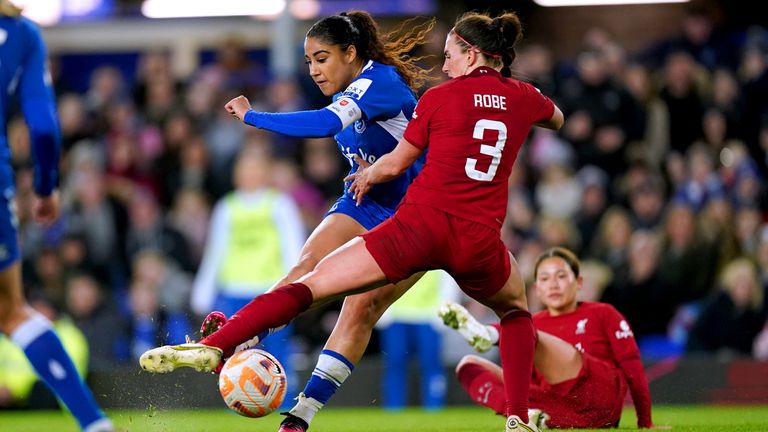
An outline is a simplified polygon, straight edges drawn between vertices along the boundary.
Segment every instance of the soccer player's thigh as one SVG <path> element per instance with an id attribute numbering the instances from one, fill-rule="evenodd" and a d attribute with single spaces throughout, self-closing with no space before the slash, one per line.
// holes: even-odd
<path id="1" fill-rule="evenodd" d="M 364 292 L 386 285 L 387 280 L 383 271 L 377 262 L 366 248 L 364 238 L 358 237 L 349 241 L 331 253 L 320 261 L 314 270 L 297 280 L 309 287 L 313 297 L 313 306 L 317 306 L 326 302 L 354 294 Z"/>
<path id="2" fill-rule="evenodd" d="M 471 281 L 471 286 L 466 281 L 459 284 L 467 294 L 493 310 L 498 316 L 502 317 L 513 309 L 528 310 L 524 281 L 514 258 L 499 238 L 498 243 L 495 247 L 496 251 L 491 255 L 485 256 L 493 259 L 484 259 L 482 265 L 478 265 L 478 273 L 484 273 L 484 277 Z"/>
<path id="3" fill-rule="evenodd" d="M 334 213 L 324 218 L 311 234 L 303 246 L 298 263 L 289 271 L 285 277 L 276 283 L 273 287 L 278 287 L 295 281 L 314 269 L 320 260 L 336 249 L 357 236 L 367 231 L 360 223 L 348 215 L 340 213 Z"/>
<path id="4" fill-rule="evenodd" d="M 358 362 L 363 355 L 368 345 L 373 328 L 385 311 L 424 275 L 423 271 L 395 284 L 388 284 L 377 289 L 345 298 L 339 317 L 324 348 L 338 352 L 354 363 Z"/>
<path id="5" fill-rule="evenodd" d="M 426 264 L 430 261 L 430 252 L 432 248 L 431 233 L 427 230 L 421 228 L 425 219 L 419 212 L 418 206 L 402 206 L 396 214 L 361 236 L 350 241 L 324 258 L 312 272 L 299 280 L 309 286 L 313 294 L 315 304 L 343 296 L 365 292 L 388 284 L 387 281 L 400 282 L 423 270 L 435 267 Z"/>
<path id="6" fill-rule="evenodd" d="M 537 330 L 538 339 L 534 355 L 534 365 L 548 383 L 553 384 L 576 378 L 582 368 L 582 355 L 573 345 L 551 334 Z"/>

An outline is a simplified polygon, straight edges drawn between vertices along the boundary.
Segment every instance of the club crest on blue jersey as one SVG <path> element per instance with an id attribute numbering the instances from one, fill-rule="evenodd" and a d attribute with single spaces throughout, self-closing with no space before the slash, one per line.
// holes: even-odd
<path id="1" fill-rule="evenodd" d="M 366 125 L 365 121 L 361 119 L 362 120 L 357 120 L 354 124 L 355 133 L 356 132 L 360 134 L 363 133 L 366 129 Z"/>

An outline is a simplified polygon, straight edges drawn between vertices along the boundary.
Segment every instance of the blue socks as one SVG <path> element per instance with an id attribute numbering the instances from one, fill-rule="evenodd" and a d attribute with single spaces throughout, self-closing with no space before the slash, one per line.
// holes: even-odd
<path id="1" fill-rule="evenodd" d="M 323 350 L 320 355 L 316 366 L 304 390 L 305 396 L 313 398 L 324 405 L 335 393 L 341 385 L 351 373 L 355 366 L 342 355 L 332 350 Z"/>
<path id="2" fill-rule="evenodd" d="M 80 425 L 83 430 L 107 430 L 111 429 L 111 425 L 99 408 L 92 394 L 78 374 L 74 365 L 64 349 L 58 337 L 53 331 L 51 323 L 41 315 L 35 314 L 17 328 L 10 336 L 12 341 L 23 350 L 38 375 L 54 393 L 69 409 Z"/>
<path id="3" fill-rule="evenodd" d="M 290 412 L 291 414 L 301 418 L 309 424 L 314 416 L 322 407 L 336 392 L 341 385 L 351 373 L 354 368 L 353 364 L 341 354 L 331 350 L 322 350 L 315 368 L 303 392 L 299 397 L 299 401 L 296 405 Z"/>

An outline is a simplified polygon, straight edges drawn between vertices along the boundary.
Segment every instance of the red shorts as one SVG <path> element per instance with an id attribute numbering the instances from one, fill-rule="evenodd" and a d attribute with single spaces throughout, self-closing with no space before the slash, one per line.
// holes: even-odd
<path id="1" fill-rule="evenodd" d="M 529 408 L 537 408 L 552 416 L 547 425 L 554 428 L 595 428 L 616 427 L 620 419 L 627 388 L 618 370 L 613 366 L 603 361 L 586 354 L 582 354 L 583 364 L 577 378 L 553 385 L 542 382 L 538 384 L 532 382 L 529 395 Z"/>
<path id="2" fill-rule="evenodd" d="M 420 271 L 436 269 L 444 269 L 450 274 L 466 294 L 475 299 L 482 300 L 495 294 L 503 287 L 510 275 L 511 267 L 508 250 L 502 241 L 498 231 L 488 226 L 452 215 L 428 206 L 409 204 L 400 205 L 394 216 L 363 235 L 366 247 L 391 283 L 399 282 Z"/>

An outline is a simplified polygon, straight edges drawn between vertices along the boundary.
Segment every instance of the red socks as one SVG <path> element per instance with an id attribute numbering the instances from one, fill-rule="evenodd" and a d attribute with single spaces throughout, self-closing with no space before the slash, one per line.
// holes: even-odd
<path id="1" fill-rule="evenodd" d="M 500 415 L 504 415 L 506 403 L 506 397 L 504 383 L 496 374 L 486 369 L 480 364 L 470 362 L 461 366 L 457 372 L 457 377 L 461 385 L 475 403 L 491 409 Z"/>
<path id="2" fill-rule="evenodd" d="M 238 345 L 271 328 L 275 328 L 286 324 L 301 313 L 308 309 L 312 302 L 312 294 L 309 288 L 300 282 L 282 286 L 274 290 L 256 297 L 232 316 L 222 328 L 200 341 L 201 344 L 221 348 L 225 356 L 232 353 Z"/>
<path id="3" fill-rule="evenodd" d="M 524 422 L 528 423 L 528 401 L 533 365 L 533 356 L 535 348 L 535 339 L 531 313 L 527 311 L 515 310 L 505 315 L 501 320 L 501 328 L 499 346 L 502 365 L 506 396 L 506 406 L 504 411 L 506 416 L 516 415 Z"/>

